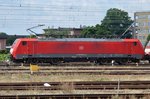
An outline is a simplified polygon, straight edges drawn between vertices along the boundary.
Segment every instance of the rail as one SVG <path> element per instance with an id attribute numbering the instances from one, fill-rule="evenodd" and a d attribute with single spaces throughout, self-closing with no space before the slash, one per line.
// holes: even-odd
<path id="1" fill-rule="evenodd" d="M 72 90 L 118 90 L 118 82 L 119 84 L 119 90 L 128 89 L 133 89 L 131 90 L 136 89 L 136 90 L 139 89 L 150 89 L 150 81 L 84 81 L 80 82 L 47 82 L 48 86 L 46 86 L 44 82 L 29 82 L 13 83 L 0 83 L 0 90 L 36 90 L 34 89 L 39 90 L 64 90 L 64 89 L 68 88 Z M 65 88 L 64 87 L 65 85 Z"/>

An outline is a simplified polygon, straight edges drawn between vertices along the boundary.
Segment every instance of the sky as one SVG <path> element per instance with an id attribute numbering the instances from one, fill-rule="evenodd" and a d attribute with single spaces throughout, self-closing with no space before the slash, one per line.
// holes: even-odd
<path id="1" fill-rule="evenodd" d="M 43 29 L 50 27 L 51 28 L 65 27 L 68 28 L 78 28 L 81 26 L 93 26 L 97 24 L 100 24 L 103 19 L 105 16 L 108 9 L 113 8 L 117 8 L 125 11 L 129 13 L 129 15 L 133 20 L 134 12 L 145 11 L 150 11 L 150 0 L 0 0 L 0 32 L 4 32 L 8 34 L 9 35 L 29 35 L 29 31 L 25 31 L 29 28 L 34 27 L 42 24 L 45 26 L 35 28 L 33 29 L 32 30 L 38 33 L 43 33 Z"/>

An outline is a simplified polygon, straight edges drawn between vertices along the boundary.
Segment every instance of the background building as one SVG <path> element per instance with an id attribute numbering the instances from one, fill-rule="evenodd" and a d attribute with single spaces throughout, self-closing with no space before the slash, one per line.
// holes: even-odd
<path id="1" fill-rule="evenodd" d="M 150 33 L 150 12 L 135 12 L 135 17 L 134 15 L 135 19 L 136 31 L 136 38 L 138 38 L 141 42 L 143 45 L 144 46 L 146 42 L 147 38 L 147 37 Z"/>
<path id="2" fill-rule="evenodd" d="M 0 37 L 0 50 L 5 50 L 6 48 L 6 39 L 8 38 L 1 36 Z"/>
<path id="3" fill-rule="evenodd" d="M 58 27 L 60 28 L 51 28 L 43 29 L 46 34 L 49 33 L 47 34 L 60 35 L 65 35 L 78 36 L 80 35 L 82 30 L 84 29 L 82 28 L 64 28 Z"/>

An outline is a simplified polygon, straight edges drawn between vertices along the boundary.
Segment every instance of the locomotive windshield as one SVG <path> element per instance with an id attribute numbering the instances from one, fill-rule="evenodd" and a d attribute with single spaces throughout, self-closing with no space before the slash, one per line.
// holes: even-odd
<path id="1" fill-rule="evenodd" d="M 147 45 L 148 46 L 150 46 L 150 40 Z"/>
<path id="2" fill-rule="evenodd" d="M 17 38 L 12 45 L 12 47 L 15 45 L 18 40 Z"/>

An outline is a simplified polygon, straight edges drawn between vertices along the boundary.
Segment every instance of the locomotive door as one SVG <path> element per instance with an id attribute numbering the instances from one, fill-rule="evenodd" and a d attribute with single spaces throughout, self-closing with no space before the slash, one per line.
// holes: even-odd
<path id="1" fill-rule="evenodd" d="M 34 59 L 35 58 L 37 58 L 37 52 L 38 46 L 37 45 L 37 41 L 34 41 L 32 47 L 33 47 L 33 51 L 32 51 Z"/>
<path id="2" fill-rule="evenodd" d="M 35 58 L 36 56 L 37 45 L 36 47 L 37 43 L 37 41 L 32 41 L 28 43 L 27 47 L 28 51 L 27 49 L 28 53 L 27 51 L 28 54 L 28 58 Z"/>
<path id="3" fill-rule="evenodd" d="M 128 56 L 129 59 L 131 57 L 132 49 L 130 42 L 125 43 L 126 45 L 126 52 Z"/>

